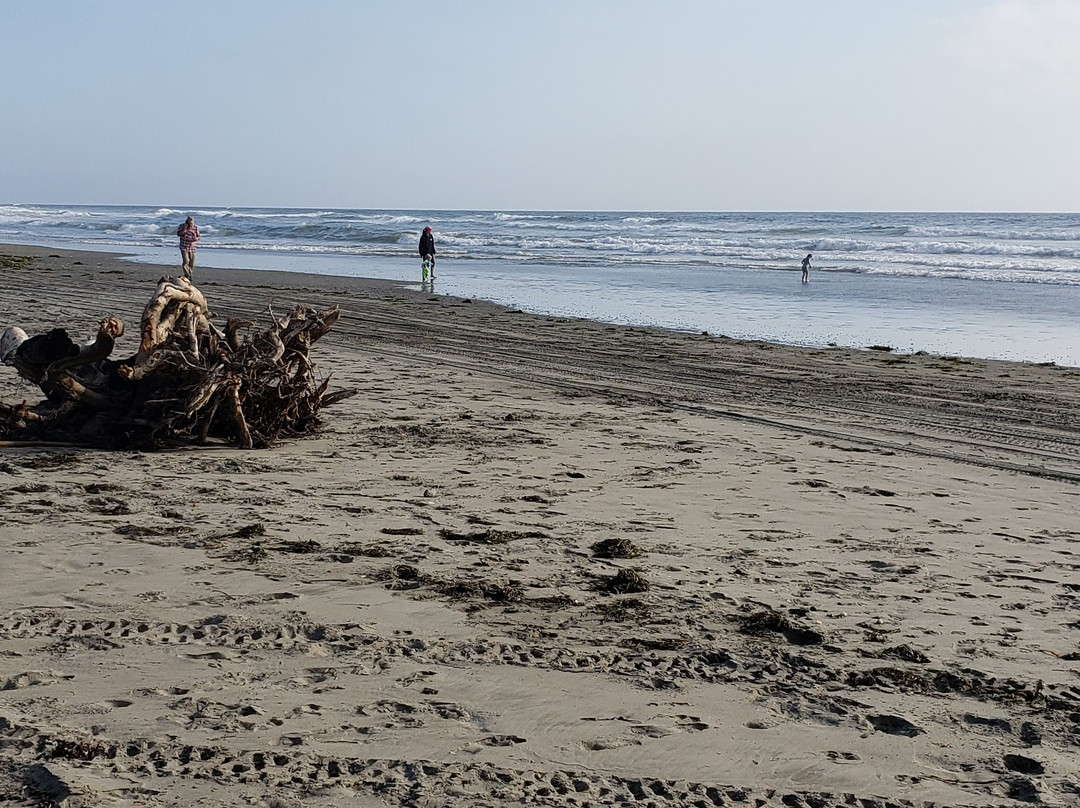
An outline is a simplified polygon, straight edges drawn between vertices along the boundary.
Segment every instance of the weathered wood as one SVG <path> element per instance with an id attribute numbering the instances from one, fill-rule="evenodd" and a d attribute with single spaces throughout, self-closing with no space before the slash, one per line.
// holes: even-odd
<path id="1" fill-rule="evenodd" d="M 188 277 L 175 278 L 167 276 L 160 279 L 156 292 L 144 309 L 141 321 L 141 338 L 139 350 L 132 364 L 136 366 L 146 359 L 156 346 L 163 344 L 181 328 L 180 324 L 190 320 L 189 328 L 193 335 L 201 324 L 207 330 L 209 311 L 205 298 Z"/>
<path id="2" fill-rule="evenodd" d="M 188 278 L 163 276 L 141 315 L 138 352 L 123 361 L 110 358 L 116 341 L 123 333 L 123 323 L 115 317 L 103 319 L 94 342 L 79 348 L 59 329 L 45 338 L 29 338 L 20 329 L 8 329 L 2 337 L 3 361 L 42 389 L 49 400 L 33 407 L 0 405 L 0 439 L 64 439 L 86 444 L 141 448 L 223 440 L 244 448 L 264 447 L 280 439 L 304 434 L 318 427 L 320 410 L 356 394 L 356 389 L 327 392 L 330 379 L 318 380 L 309 354 L 311 346 L 329 330 L 341 314 L 337 306 L 321 311 L 299 306 L 278 317 L 269 309 L 269 328 L 251 334 L 255 322 L 229 318 L 223 331 L 215 326 L 205 297 Z"/>
<path id="3" fill-rule="evenodd" d="M 21 344 L 27 340 L 28 336 L 24 330 L 18 327 L 8 327 L 0 336 L 0 362 L 9 363 L 9 359 L 13 358 Z"/>
<path id="4" fill-rule="evenodd" d="M 47 379 L 58 375 L 63 371 L 107 358 L 112 352 L 116 341 L 124 332 L 124 323 L 116 317 L 110 317 L 100 321 L 98 333 L 93 341 L 82 348 L 77 355 L 56 360 L 45 369 L 45 375 Z"/>

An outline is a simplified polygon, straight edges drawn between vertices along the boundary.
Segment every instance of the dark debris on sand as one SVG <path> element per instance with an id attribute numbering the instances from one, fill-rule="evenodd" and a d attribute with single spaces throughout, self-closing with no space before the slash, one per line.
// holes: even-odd
<path id="1" fill-rule="evenodd" d="M 773 609 L 767 607 L 736 619 L 740 624 L 739 631 L 744 634 L 761 637 L 768 636 L 772 634 L 780 634 L 791 644 L 803 646 L 821 644 L 824 640 L 824 636 L 821 632 L 797 625 L 785 615 Z"/>
<path id="2" fill-rule="evenodd" d="M 457 601 L 476 601 L 505 604 L 522 602 L 524 598 L 523 586 L 515 582 L 493 581 L 482 579 L 465 580 L 458 578 L 450 580 L 422 572 L 418 567 L 410 564 L 395 564 L 374 574 L 375 580 L 385 581 L 387 588 L 400 590 L 424 588 L 432 593 Z"/>
<path id="3" fill-rule="evenodd" d="M 615 559 L 631 559 L 643 556 L 646 552 L 627 538 L 609 538 L 597 542 L 592 545 L 593 555 L 598 558 Z"/>
<path id="4" fill-rule="evenodd" d="M 598 590 L 607 594 L 619 595 L 643 593 L 649 591 L 650 583 L 641 570 L 636 568 L 621 569 L 614 576 L 601 576 L 595 585 Z"/>
<path id="5" fill-rule="evenodd" d="M 492 528 L 487 530 L 468 533 L 462 533 L 443 528 L 439 532 L 440 537 L 447 541 L 491 545 L 507 544 L 515 540 L 528 539 L 544 539 L 549 538 L 547 534 L 537 531 L 521 531 L 503 530 Z"/>

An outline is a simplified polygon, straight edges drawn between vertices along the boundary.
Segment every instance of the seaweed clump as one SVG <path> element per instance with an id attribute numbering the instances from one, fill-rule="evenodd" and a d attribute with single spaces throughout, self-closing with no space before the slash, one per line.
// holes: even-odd
<path id="1" fill-rule="evenodd" d="M 816 630 L 805 628 L 797 625 L 784 615 L 772 609 L 764 609 L 741 618 L 740 632 L 752 636 L 766 636 L 772 633 L 780 634 L 789 642 L 794 645 L 804 646 L 821 644 L 824 640 L 824 635 Z"/>
<path id="2" fill-rule="evenodd" d="M 629 559 L 641 557 L 645 554 L 644 550 L 626 538 L 612 538 L 599 541 L 591 545 L 595 557 L 611 559 Z"/>
<path id="3" fill-rule="evenodd" d="M 614 576 L 602 576 L 597 588 L 601 591 L 608 594 L 635 594 L 649 591 L 650 584 L 642 571 L 636 568 L 621 569 Z"/>

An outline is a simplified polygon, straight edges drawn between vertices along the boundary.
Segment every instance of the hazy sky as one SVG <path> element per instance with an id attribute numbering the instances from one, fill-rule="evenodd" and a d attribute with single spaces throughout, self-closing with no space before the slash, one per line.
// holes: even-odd
<path id="1" fill-rule="evenodd" d="M 296 0 L 128 1 L 0 0 L 0 202 L 392 208 L 699 210 L 1080 210 L 1080 0 L 441 0 Z"/>

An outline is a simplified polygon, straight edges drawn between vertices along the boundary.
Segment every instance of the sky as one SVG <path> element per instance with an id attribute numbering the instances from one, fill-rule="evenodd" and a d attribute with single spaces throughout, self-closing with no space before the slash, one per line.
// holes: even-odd
<path id="1" fill-rule="evenodd" d="M 1080 0 L 432 0 L 186 0 L 180 3 L 157 0 L 0 0 L 0 203 L 118 204 L 335 208 L 689 211 L 1080 211 Z"/>

